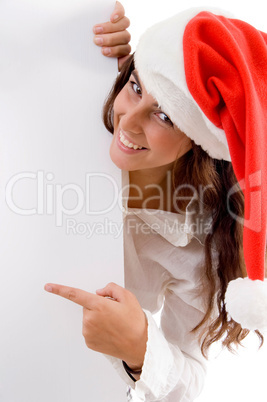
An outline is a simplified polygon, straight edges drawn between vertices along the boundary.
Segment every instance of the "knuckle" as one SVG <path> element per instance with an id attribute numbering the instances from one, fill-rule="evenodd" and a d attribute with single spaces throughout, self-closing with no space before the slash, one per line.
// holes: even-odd
<path id="1" fill-rule="evenodd" d="M 71 288 L 68 292 L 68 299 L 71 300 L 75 300 L 76 298 L 76 292 L 72 289 Z"/>
<path id="2" fill-rule="evenodd" d="M 83 320 L 83 329 L 86 331 L 88 328 L 89 327 L 91 326 L 92 322 L 91 316 L 89 315 L 84 315 Z"/>
<path id="3" fill-rule="evenodd" d="M 85 338 L 85 343 L 88 348 L 90 348 L 90 344 Z"/>
<path id="4" fill-rule="evenodd" d="M 116 57 L 120 58 L 118 59 L 123 59 L 123 64 L 127 59 L 130 54 L 131 50 L 131 49 L 130 45 L 124 45 L 119 47 L 118 47 L 115 53 Z"/>
<path id="5" fill-rule="evenodd" d="M 112 26 L 110 22 L 106 22 L 102 24 L 103 32 L 105 34 L 110 33 L 111 31 Z"/>
<path id="6" fill-rule="evenodd" d="M 90 339 L 88 338 L 87 333 L 85 337 L 84 335 L 84 340 L 87 347 L 91 349 L 91 343 L 92 343 Z"/>
<path id="7" fill-rule="evenodd" d="M 125 28 L 128 28 L 130 26 L 130 22 L 129 18 L 125 16 L 123 19 L 124 20 L 124 24 Z"/>
<path id="8" fill-rule="evenodd" d="M 113 44 L 112 34 L 106 34 L 103 38 L 103 45 L 101 46 L 112 46 Z"/>
<path id="9" fill-rule="evenodd" d="M 127 31 L 125 31 L 125 35 L 126 39 L 127 42 L 125 43 L 127 43 L 131 41 L 131 34 Z"/>
<path id="10" fill-rule="evenodd" d="M 87 328 L 91 325 L 92 317 L 91 312 L 87 311 L 89 310 L 84 309 L 83 316 L 83 328 Z"/>
<path id="11" fill-rule="evenodd" d="M 116 35 L 117 37 L 116 43 L 114 44 L 121 45 L 126 45 L 130 42 L 131 38 L 131 36 L 129 32 L 128 31 L 124 31 Z M 114 41 L 115 43 L 115 39 L 114 37 Z"/>
<path id="12" fill-rule="evenodd" d="M 127 44 L 127 45 L 120 46 L 118 50 L 117 51 L 117 56 L 120 57 L 128 56 L 130 54 L 131 50 L 131 46 Z"/>
<path id="13" fill-rule="evenodd" d="M 83 326 L 82 330 L 82 334 L 85 339 L 87 338 L 87 334 L 88 334 L 87 330 L 85 326 Z"/>
<path id="14" fill-rule="evenodd" d="M 114 282 L 110 282 L 106 285 L 105 289 L 106 287 L 107 291 L 111 290 L 112 289 L 116 286 Z M 118 50 L 119 46 L 118 45 L 115 49 L 114 47 L 114 51 L 115 53 L 119 51 Z"/>
<path id="15" fill-rule="evenodd" d="M 98 300 L 100 301 L 98 301 L 93 303 L 92 306 L 93 310 L 98 313 L 102 312 L 103 308 L 103 299 L 102 298 Z M 93 323 L 93 318 L 96 316 L 92 313 L 94 312 L 91 312 L 90 317 L 90 322 Z"/>
<path id="16" fill-rule="evenodd" d="M 87 328 L 83 328 L 82 332 L 82 336 L 83 336 L 86 343 L 86 344 L 90 344 L 91 343 L 91 339 L 90 330 L 89 332 Z"/>
<path id="17" fill-rule="evenodd" d="M 87 347 L 92 350 L 96 350 L 96 346 L 95 342 L 91 339 L 90 340 L 85 338 L 85 342 Z"/>

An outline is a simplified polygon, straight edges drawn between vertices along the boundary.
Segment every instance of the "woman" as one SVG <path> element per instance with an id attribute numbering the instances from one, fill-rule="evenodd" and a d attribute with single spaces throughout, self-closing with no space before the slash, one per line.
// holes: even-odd
<path id="1" fill-rule="evenodd" d="M 114 135 L 110 150 L 112 161 L 124 171 L 124 180 L 129 179 L 130 187 L 128 201 L 125 205 L 125 270 L 126 290 L 112 283 L 93 295 L 81 290 L 50 284 L 45 289 L 74 301 L 84 307 L 84 325 L 83 334 L 88 347 L 108 355 L 116 369 L 143 401 L 193 401 L 201 391 L 205 375 L 205 359 L 209 346 L 220 339 L 229 349 L 232 344 L 237 344 L 253 329 L 263 339 L 258 330 L 266 328 L 266 284 L 263 280 L 266 239 L 266 162 L 262 156 L 266 143 L 267 36 L 245 23 L 213 13 L 193 9 L 180 14 L 151 28 L 141 39 L 134 58 L 130 57 L 125 63 L 104 108 L 104 119 L 106 126 Z M 160 330 L 151 315 L 162 307 Z M 237 183 L 237 178 L 241 187 L 245 181 L 245 198 Z M 258 193 L 254 194 L 250 186 L 257 186 Z M 259 303 L 252 299 L 255 295 L 261 299 Z"/>

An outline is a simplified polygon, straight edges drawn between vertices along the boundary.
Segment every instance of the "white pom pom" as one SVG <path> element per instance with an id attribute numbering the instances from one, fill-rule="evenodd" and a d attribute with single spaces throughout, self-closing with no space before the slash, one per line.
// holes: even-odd
<path id="1" fill-rule="evenodd" d="M 230 282 L 229 282 L 225 297 L 226 307 L 227 311 L 233 320 L 240 324 L 244 328 L 251 330 L 267 331 L 267 280 L 263 281 L 259 280 L 254 281 L 248 278 L 239 278 Z"/>

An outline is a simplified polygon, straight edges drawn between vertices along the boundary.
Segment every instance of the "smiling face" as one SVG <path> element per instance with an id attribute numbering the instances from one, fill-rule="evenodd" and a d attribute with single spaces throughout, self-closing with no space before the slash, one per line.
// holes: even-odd
<path id="1" fill-rule="evenodd" d="M 168 117 L 160 108 L 153 97 L 147 93 L 139 78 L 136 70 L 134 70 L 128 82 L 119 93 L 114 102 L 114 134 L 110 150 L 110 155 L 113 162 L 121 169 L 131 171 L 150 169 L 162 171 L 162 167 L 166 167 L 168 171 L 176 159 L 185 154 L 191 147 L 191 140 L 172 123 Z"/>

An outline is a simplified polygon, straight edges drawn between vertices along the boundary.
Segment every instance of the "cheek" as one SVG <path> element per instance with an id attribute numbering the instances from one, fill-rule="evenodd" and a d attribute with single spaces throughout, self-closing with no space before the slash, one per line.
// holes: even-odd
<path id="1" fill-rule="evenodd" d="M 163 157 L 170 161 L 174 160 L 178 157 L 180 157 L 190 150 L 192 146 L 191 144 L 191 140 L 186 136 L 182 133 L 170 134 L 165 132 L 158 136 L 154 136 L 153 141 L 154 149 Z"/>
<path id="2" fill-rule="evenodd" d="M 126 90 L 125 86 L 119 93 L 115 99 L 114 102 L 113 106 L 114 116 L 114 125 L 115 123 L 115 119 L 118 119 L 120 115 L 124 114 L 125 112 L 126 106 L 128 102 L 126 91 Z"/>
<path id="3" fill-rule="evenodd" d="M 119 114 L 120 104 L 118 97 L 119 96 L 117 96 L 114 102 L 113 107 L 113 114 L 114 118 L 113 116 L 114 122 L 114 129 L 115 129 L 118 123 L 118 118 Z"/>
<path id="4" fill-rule="evenodd" d="M 176 137 L 165 132 L 162 133 L 162 134 L 151 136 L 154 147 L 156 147 L 162 153 L 172 153 L 172 154 L 179 148 L 181 144 L 181 140 Z"/>

